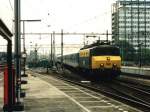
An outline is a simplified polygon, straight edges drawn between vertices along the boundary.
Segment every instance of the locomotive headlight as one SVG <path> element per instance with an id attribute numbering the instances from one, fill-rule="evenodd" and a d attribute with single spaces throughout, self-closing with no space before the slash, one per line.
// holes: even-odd
<path id="1" fill-rule="evenodd" d="M 104 64 L 100 64 L 100 67 L 104 67 Z"/>
<path id="2" fill-rule="evenodd" d="M 117 64 L 113 64 L 113 67 L 116 68 L 117 66 Z"/>

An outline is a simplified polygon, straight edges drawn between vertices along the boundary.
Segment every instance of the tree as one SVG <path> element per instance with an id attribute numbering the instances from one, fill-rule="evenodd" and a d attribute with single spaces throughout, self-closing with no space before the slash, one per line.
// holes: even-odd
<path id="1" fill-rule="evenodd" d="M 141 55 L 141 61 L 142 65 L 150 65 L 150 49 L 141 48 L 141 53 L 140 51 Z"/>
<path id="2" fill-rule="evenodd" d="M 134 58 L 136 54 L 136 50 L 134 49 L 133 45 L 124 40 L 120 40 L 117 44 L 118 47 L 119 45 L 121 56 L 123 61 L 134 61 Z"/>

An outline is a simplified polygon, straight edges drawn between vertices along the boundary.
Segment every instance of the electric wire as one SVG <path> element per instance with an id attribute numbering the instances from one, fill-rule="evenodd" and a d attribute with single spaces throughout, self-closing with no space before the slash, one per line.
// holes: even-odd
<path id="1" fill-rule="evenodd" d="M 12 4 L 10 0 L 9 1 L 9 2 L 12 12 L 14 10 Z"/>

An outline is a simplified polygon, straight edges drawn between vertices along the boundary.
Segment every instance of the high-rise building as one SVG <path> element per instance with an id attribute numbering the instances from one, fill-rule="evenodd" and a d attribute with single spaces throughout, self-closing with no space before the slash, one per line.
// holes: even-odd
<path id="1" fill-rule="evenodd" d="M 150 0 L 118 0 L 113 4 L 112 5 L 112 38 L 115 42 L 117 44 L 122 41 L 125 43 L 127 42 L 132 45 L 138 51 L 141 47 L 144 48 L 150 49 Z M 125 47 L 125 45 L 122 46 Z"/>

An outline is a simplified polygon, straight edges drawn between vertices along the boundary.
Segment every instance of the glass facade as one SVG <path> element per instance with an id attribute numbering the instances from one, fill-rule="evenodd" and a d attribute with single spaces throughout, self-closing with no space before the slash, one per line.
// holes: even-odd
<path id="1" fill-rule="evenodd" d="M 135 49 L 138 50 L 138 46 L 143 42 L 146 48 L 150 48 L 149 46 L 150 44 L 150 7 L 150 1 L 148 0 L 119 0 L 115 3 L 113 4 L 112 9 L 112 36 L 113 40 L 117 43 L 120 41 L 118 40 L 122 40 L 126 41 L 134 46 Z"/>

